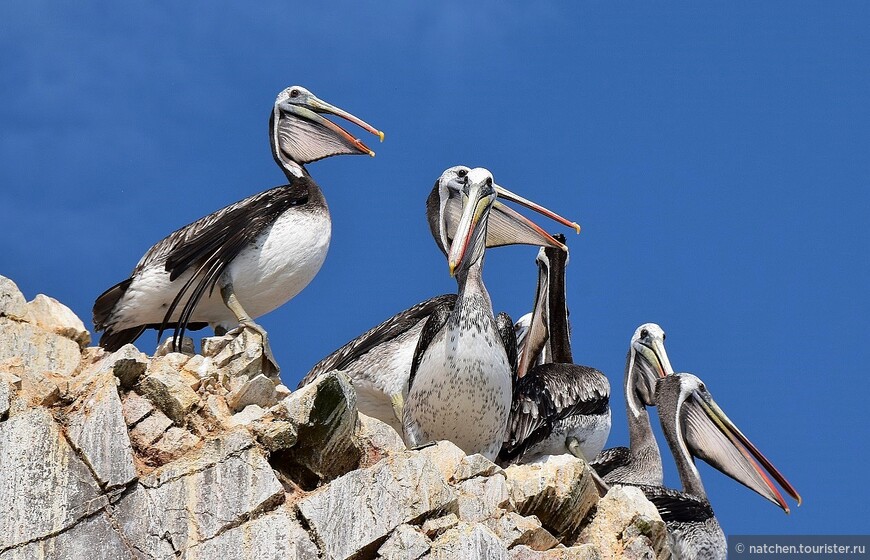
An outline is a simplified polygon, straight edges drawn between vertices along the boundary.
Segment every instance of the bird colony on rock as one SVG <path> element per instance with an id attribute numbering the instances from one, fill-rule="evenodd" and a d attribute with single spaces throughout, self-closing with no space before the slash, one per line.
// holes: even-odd
<path id="1" fill-rule="evenodd" d="M 609 382 L 598 369 L 573 363 L 566 297 L 567 246 L 564 235 L 551 235 L 501 200 L 521 205 L 579 232 L 579 225 L 497 184 L 488 169 L 453 166 L 441 173 L 426 201 L 426 215 L 433 239 L 447 259 L 449 272 L 457 281 L 457 293 L 436 296 L 400 312 L 342 346 L 314 366 L 299 385 L 306 386 L 332 372 L 343 372 L 355 387 L 359 411 L 391 425 L 412 449 L 448 439 L 468 455 L 478 453 L 503 465 L 541 461 L 553 455 L 570 454 L 591 463 L 602 496 L 611 485 L 637 486 L 656 507 L 669 530 L 672 551 L 680 558 L 726 558 L 725 537 L 715 518 L 693 461 L 697 457 L 788 511 L 788 507 L 770 477 L 800 503 L 799 494 L 717 406 L 703 382 L 692 374 L 674 372 L 664 348 L 664 331 L 653 323 L 640 326 L 631 338 L 623 382 L 631 445 L 602 451 L 610 431 Z M 324 115 L 340 117 L 383 139 L 385 135 L 361 119 L 322 100 L 301 86 L 292 86 L 278 94 L 269 121 L 271 152 L 288 183 L 243 199 L 171 233 L 146 252 L 129 277 L 105 291 L 94 303 L 94 322 L 102 347 L 112 352 L 137 339 L 145 329 L 172 330 L 171 345 L 177 350 L 186 331 L 211 326 L 218 335 L 252 333 L 262 339 L 262 372 L 277 381 L 278 370 L 265 330 L 253 321 L 295 297 L 319 272 L 330 243 L 331 220 L 324 196 L 304 165 L 337 154 L 375 154 L 361 141 Z M 485 249 L 514 244 L 539 246 L 536 262 L 539 274 L 532 311 L 514 323 L 506 313 L 495 314 L 482 274 Z M 664 487 L 661 457 L 646 409 L 656 405 L 661 425 L 681 478 L 682 492 Z"/>

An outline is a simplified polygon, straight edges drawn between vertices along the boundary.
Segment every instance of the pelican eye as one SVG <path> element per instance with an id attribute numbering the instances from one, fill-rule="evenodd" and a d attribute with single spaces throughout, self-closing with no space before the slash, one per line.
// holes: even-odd
<path id="1" fill-rule="evenodd" d="M 458 177 L 462 178 L 466 177 L 467 173 L 468 173 L 467 170 L 463 169 L 460 169 L 457 173 Z"/>
<path id="2" fill-rule="evenodd" d="M 300 90 L 294 89 L 290 91 L 289 95 L 291 98 L 295 98 L 299 96 L 300 92 L 298 91 Z"/>
<path id="3" fill-rule="evenodd" d="M 640 334 L 641 338 L 646 338 L 649 336 L 649 332 L 647 329 L 643 329 Z"/>
<path id="4" fill-rule="evenodd" d="M 492 186 L 493 182 L 492 177 L 487 177 L 485 184 L 490 187 Z"/>

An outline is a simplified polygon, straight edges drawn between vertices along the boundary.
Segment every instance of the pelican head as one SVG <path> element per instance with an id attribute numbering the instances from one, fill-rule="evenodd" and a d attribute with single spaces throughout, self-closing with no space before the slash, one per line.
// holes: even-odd
<path id="1" fill-rule="evenodd" d="M 563 293 L 558 297 L 564 296 L 564 273 L 569 260 L 569 252 L 550 247 L 541 246 L 535 259 L 538 269 L 537 288 L 532 312 L 528 316 L 526 329 L 523 333 L 523 343 L 518 339 L 518 346 L 521 350 L 517 373 L 518 378 L 522 378 L 534 363 L 542 363 L 551 359 L 549 342 L 551 313 L 559 312 L 567 314 L 567 306 L 556 304 L 556 308 L 551 308 L 551 298 L 554 291 Z M 564 245 L 566 238 L 561 234 L 555 234 L 553 239 Z M 567 316 L 561 318 L 567 322 Z"/>
<path id="2" fill-rule="evenodd" d="M 454 166 L 444 171 L 436 182 L 427 200 L 427 217 L 431 233 L 445 256 L 450 248 L 462 211 L 462 190 L 464 186 L 463 179 L 472 169 L 466 166 Z M 488 221 L 486 247 L 491 247 L 515 244 L 524 244 L 565 249 L 564 245 L 558 242 L 541 228 L 497 199 L 493 205 Z M 521 204 L 578 231 L 580 226 L 537 204 L 517 195 L 499 185 L 493 184 L 499 198 Z"/>
<path id="3" fill-rule="evenodd" d="M 658 380 L 656 390 L 656 402 L 664 433 L 672 450 L 700 458 L 721 472 L 731 477 L 780 507 L 788 513 L 789 509 L 782 496 L 769 477 L 773 477 L 800 505 L 801 498 L 794 488 L 772 464 L 745 436 L 714 401 L 705 384 L 696 376 L 685 373 L 664 376 Z M 688 473 L 689 479 L 696 481 L 689 484 L 681 471 L 684 486 L 698 485 L 694 489 L 687 487 L 686 491 L 704 497 L 703 488 L 693 462 L 685 458 L 684 462 L 692 472 Z"/>
<path id="4" fill-rule="evenodd" d="M 628 369 L 627 374 L 634 376 L 634 389 L 643 404 L 647 406 L 654 406 L 655 400 L 656 380 L 674 372 L 664 347 L 665 333 L 661 327 L 654 323 L 645 323 L 637 328 L 632 337 L 630 344 Z"/>
<path id="5" fill-rule="evenodd" d="M 330 156 L 342 154 L 366 154 L 374 156 L 374 152 L 343 128 L 321 115 L 330 114 L 342 118 L 355 124 L 383 140 L 384 134 L 359 118 L 320 99 L 304 87 L 292 86 L 279 93 L 275 101 L 270 121 L 270 138 L 274 157 L 276 161 L 289 176 L 302 176 L 302 165 Z"/>
<path id="6" fill-rule="evenodd" d="M 457 181 L 462 184 L 462 213 L 456 230 L 456 234 L 447 256 L 451 275 L 461 271 L 466 271 L 474 264 L 482 259 L 485 249 L 485 241 L 487 230 L 487 220 L 491 209 L 497 197 L 492 174 L 484 168 L 475 168 L 466 172 L 460 169 L 457 173 Z"/>

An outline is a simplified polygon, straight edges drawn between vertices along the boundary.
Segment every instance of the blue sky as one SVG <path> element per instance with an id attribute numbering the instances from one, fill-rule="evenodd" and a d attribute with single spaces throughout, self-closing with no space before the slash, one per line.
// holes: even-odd
<path id="1" fill-rule="evenodd" d="M 456 290 L 424 221 L 424 200 L 440 171 L 457 164 L 488 167 L 499 183 L 582 223 L 583 232 L 569 237 L 568 291 L 576 360 L 603 370 L 612 381 L 614 426 L 608 446 L 627 443 L 621 385 L 628 342 L 637 325 L 651 320 L 663 325 L 673 366 L 703 378 L 720 405 L 801 492 L 805 502 L 789 516 L 712 469 L 702 469 L 705 486 L 726 534 L 867 533 L 868 387 L 868 236 L 870 7 L 865 3 L 751 2 L 676 3 L 522 2 L 337 2 L 321 8 L 284 2 L 234 3 L 68 3 L 35 1 L 0 5 L 0 273 L 15 280 L 29 299 L 42 292 L 65 302 L 89 325 L 92 302 L 105 288 L 125 278 L 142 254 L 165 234 L 225 205 L 284 182 L 268 151 L 268 116 L 276 93 L 297 83 L 387 132 L 374 157 L 336 157 L 308 166 L 329 201 L 334 223 L 331 251 L 319 275 L 297 298 L 259 321 L 268 329 L 285 381 L 291 388 L 318 359 L 385 318 L 430 296 Z M 484 274 L 496 308 L 518 318 L 533 305 L 536 249 L 522 246 L 489 251 Z M 151 353 L 156 336 L 146 332 L 137 345 Z M 679 484 L 669 461 L 668 484 Z"/>

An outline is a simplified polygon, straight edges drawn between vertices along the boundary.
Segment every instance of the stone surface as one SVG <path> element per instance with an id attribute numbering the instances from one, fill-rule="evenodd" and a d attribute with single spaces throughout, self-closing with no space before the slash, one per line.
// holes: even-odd
<path id="1" fill-rule="evenodd" d="M 4 420 L 8 414 L 13 393 L 11 384 L 4 379 L 0 378 L 0 421 Z"/>
<path id="2" fill-rule="evenodd" d="M 462 558 L 475 558 L 491 560 L 509 559 L 510 555 L 507 549 L 498 537 L 489 529 L 483 525 L 461 522 L 457 526 L 443 533 L 437 540 L 432 543 L 430 554 L 424 557 L 434 560 L 452 560 Z"/>
<path id="3" fill-rule="evenodd" d="M 580 528 L 581 524 L 598 501 L 598 493 L 585 462 L 570 455 L 549 456 L 545 461 L 527 464 L 509 466 L 505 471 L 511 491 L 511 496 L 518 512 L 524 515 L 536 515 L 545 527 L 558 537 L 570 537 Z"/>
<path id="4" fill-rule="evenodd" d="M 277 420 L 265 422 L 254 422 L 252 428 L 259 442 L 268 450 L 272 452 L 289 449 L 296 444 L 298 437 L 295 425 L 290 422 Z"/>
<path id="5" fill-rule="evenodd" d="M 101 361 L 100 368 L 106 370 L 110 370 L 120 381 L 121 386 L 127 389 L 133 387 L 141 375 L 145 372 L 148 365 L 148 359 L 146 355 L 138 350 L 133 344 L 127 344 Z"/>
<path id="6" fill-rule="evenodd" d="M 11 359 L 16 360 L 23 366 L 25 372 L 41 375 L 47 372 L 53 372 L 63 376 L 69 376 L 77 369 L 81 361 L 81 353 L 78 344 L 74 341 L 59 335 L 45 331 L 28 323 L 16 321 L 6 317 L 0 317 L 0 363 Z"/>
<path id="7" fill-rule="evenodd" d="M 315 560 L 320 558 L 318 550 L 298 521 L 286 511 L 280 509 L 225 531 L 212 539 L 185 549 L 180 558 L 186 560 L 246 559 L 267 560 Z"/>
<path id="8" fill-rule="evenodd" d="M 14 281 L 4 276 L 0 275 L 0 317 L 7 317 L 24 320 L 27 314 L 26 299 L 20 291 Z"/>
<path id="9" fill-rule="evenodd" d="M 430 458 L 442 474 L 445 480 L 452 480 L 454 475 L 466 459 L 465 453 L 457 446 L 450 441 L 442 440 L 433 445 L 427 446 L 421 449 L 420 453 Z"/>
<path id="10" fill-rule="evenodd" d="M 476 477 L 482 476 L 487 477 L 497 473 L 504 473 L 503 469 L 485 457 L 479 454 L 473 454 L 468 456 L 463 457 L 457 466 L 451 478 L 457 482 Z"/>
<path id="11" fill-rule="evenodd" d="M 648 501 L 640 489 L 628 486 L 613 486 L 604 498 L 599 501 L 596 514 L 590 524 L 584 528 L 580 535 L 580 541 L 596 546 L 604 559 L 631 558 L 668 558 L 671 554 L 668 546 L 666 528 L 655 506 Z"/>
<path id="12" fill-rule="evenodd" d="M 56 334 L 74 341 L 78 344 L 80 348 L 84 348 L 91 342 L 91 336 L 80 319 L 66 306 L 55 299 L 42 294 L 40 294 L 27 304 L 28 320 L 47 332 Z"/>
<path id="13" fill-rule="evenodd" d="M 553 535 L 543 528 L 536 517 L 525 517 L 513 512 L 507 512 L 499 518 L 486 520 L 485 524 L 500 538 L 505 546 L 510 549 L 516 546 L 522 545 L 537 551 L 543 551 L 557 546 L 560 542 Z"/>
<path id="14" fill-rule="evenodd" d="M 402 524 L 395 529 L 384 543 L 378 550 L 378 555 L 386 560 L 416 560 L 429 551 L 430 547 L 429 541 L 426 536 L 421 533 L 419 529 L 407 524 Z"/>
<path id="15" fill-rule="evenodd" d="M 95 378 L 90 387 L 73 405 L 67 417 L 67 432 L 70 442 L 90 467 L 103 489 L 125 486 L 135 478 L 136 474 L 134 467 L 131 443 L 122 411 L 122 404 L 116 387 L 114 375 L 107 373 Z"/>
<path id="16" fill-rule="evenodd" d="M 185 417 L 199 402 L 199 397 L 183 380 L 179 374 L 167 369 L 159 369 L 153 372 L 151 368 L 139 382 L 137 391 L 148 399 L 176 424 L 181 423 Z"/>
<path id="17" fill-rule="evenodd" d="M 598 551 L 593 545 L 586 544 L 576 545 L 577 546 L 555 548 L 544 551 L 538 551 L 524 545 L 519 545 L 511 550 L 511 560 L 601 560 L 602 557 Z"/>
<path id="18" fill-rule="evenodd" d="M 228 396 L 227 403 L 232 410 L 239 411 L 250 405 L 258 405 L 264 407 L 272 406 L 276 402 L 275 395 L 275 386 L 274 382 L 262 374 L 258 374 L 244 383 L 238 390 L 231 392 Z"/>
<path id="19" fill-rule="evenodd" d="M 320 481 L 329 481 L 348 472 L 357 467 L 362 453 L 353 438 L 358 420 L 356 404 L 356 395 L 350 383 L 343 374 L 329 373 L 294 393 L 271 409 L 276 419 L 290 421 L 297 429 L 297 442 L 291 451 L 273 459 L 290 467 L 300 467 Z"/>
<path id="20" fill-rule="evenodd" d="M 122 404 L 122 414 L 128 427 L 132 427 L 156 410 L 151 402 L 137 393 L 130 391 L 124 398 Z"/>
<path id="21" fill-rule="evenodd" d="M 255 514 L 264 512 L 278 505 L 284 498 L 283 489 L 265 459 L 248 434 L 241 432 L 232 432 L 226 436 L 207 441 L 198 452 L 166 465 L 141 478 L 134 491 L 125 495 L 116 505 L 114 514 L 127 540 L 143 553 L 158 557 L 172 550 L 184 550 L 241 524 Z"/>
<path id="22" fill-rule="evenodd" d="M 423 532 L 430 538 L 436 538 L 445 531 L 458 525 L 460 520 L 455 513 L 449 513 L 446 515 L 428 519 L 423 523 L 422 528 Z"/>
<path id="23" fill-rule="evenodd" d="M 353 437 L 356 442 L 361 454 L 359 467 L 363 468 L 373 465 L 386 456 L 405 451 L 406 447 L 402 438 L 391 426 L 379 420 L 360 413 L 356 431 Z"/>
<path id="24" fill-rule="evenodd" d="M 457 501 L 456 510 L 460 520 L 468 522 L 478 522 L 503 515 L 498 509 L 513 509 L 510 499 L 510 491 L 503 475 L 497 475 L 486 478 L 480 477 L 463 481 L 456 486 L 457 494 Z"/>
<path id="25" fill-rule="evenodd" d="M 136 426 L 129 432 L 131 443 L 141 451 L 146 449 L 161 438 L 166 431 L 172 425 L 172 421 L 159 410 L 154 409 L 150 414 L 136 424 Z"/>
<path id="26" fill-rule="evenodd" d="M 138 560 L 132 549 L 128 548 L 106 514 L 101 513 L 83 520 L 68 530 L 43 540 L 29 543 L 0 553 L 0 560 L 70 559 L 105 560 Z"/>
<path id="27" fill-rule="evenodd" d="M 408 523 L 445 508 L 455 500 L 454 493 L 443 479 L 435 466 L 426 457 L 410 452 L 389 456 L 372 467 L 351 472 L 333 481 L 327 486 L 300 501 L 298 505 L 300 513 L 317 537 L 317 541 L 328 556 L 340 559 L 350 558 L 360 551 L 377 544 L 401 523 Z"/>
<path id="28" fill-rule="evenodd" d="M 244 328 L 240 333 L 232 335 L 225 335 L 221 337 L 204 338 L 202 344 L 204 357 L 212 357 L 216 367 L 221 369 L 222 373 L 229 377 L 241 377 L 252 378 L 262 373 L 264 356 L 261 337 Z"/>
<path id="29" fill-rule="evenodd" d="M 261 419 L 266 414 L 266 410 L 255 404 L 246 406 L 242 411 L 232 415 L 227 421 L 227 425 L 231 427 L 242 426 L 250 426 L 257 420 Z"/>
<path id="30" fill-rule="evenodd" d="M 107 503 L 89 470 L 67 443 L 54 419 L 45 409 L 39 408 L 20 414 L 0 423 L 0 502 L 5 510 L 0 517 L 0 551 L 68 529 L 81 519 L 97 511 Z"/>
<path id="31" fill-rule="evenodd" d="M 177 352 L 173 347 L 173 338 L 170 333 L 170 336 L 161 342 L 156 349 L 153 355 L 154 358 L 166 356 L 173 353 L 177 353 L 183 354 L 189 357 L 195 354 L 195 347 L 193 341 L 190 337 L 183 337 Z"/>
<path id="32" fill-rule="evenodd" d="M 200 439 L 189 431 L 183 428 L 172 426 L 167 429 L 158 440 L 151 445 L 151 451 L 160 465 L 181 457 L 199 443 Z"/>

